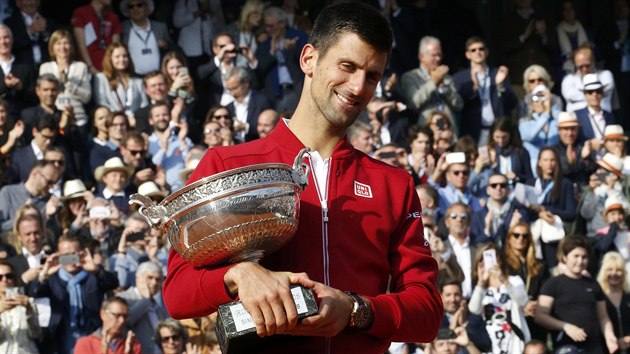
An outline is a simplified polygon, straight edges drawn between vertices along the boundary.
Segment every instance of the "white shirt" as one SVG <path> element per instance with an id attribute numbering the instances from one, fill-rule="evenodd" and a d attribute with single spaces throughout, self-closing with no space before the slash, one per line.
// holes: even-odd
<path id="1" fill-rule="evenodd" d="M 150 21 L 149 20 L 147 28 L 143 28 L 132 22 L 132 26 L 130 30 L 129 37 L 128 48 L 130 57 L 134 65 L 135 72 L 140 75 L 146 74 L 152 71 L 160 70 L 160 58 L 159 49 L 156 37 L 152 30 Z"/>
<path id="2" fill-rule="evenodd" d="M 35 63 L 41 63 L 42 59 L 42 54 L 40 46 L 37 43 L 37 39 L 38 41 L 40 35 L 39 33 L 35 34 L 31 34 L 27 32 L 27 33 L 33 42 L 32 47 L 33 56 Z M 36 17 L 40 16 L 37 12 L 33 17 L 23 12 L 21 12 L 22 16 L 23 16 L 26 28 L 30 27 L 33 23 Z"/>
<path id="3" fill-rule="evenodd" d="M 43 160 L 44 158 L 44 154 L 43 152 L 35 142 L 34 138 L 32 141 L 31 139 L 31 146 L 33 150 L 35 156 L 37 160 Z"/>
<path id="4" fill-rule="evenodd" d="M 587 108 L 589 115 L 589 121 L 594 132 L 595 138 L 599 139 L 603 139 L 603 133 L 605 129 L 606 123 L 604 116 L 603 111 L 598 112 L 596 113 L 592 108 L 588 107 Z"/>
<path id="5" fill-rule="evenodd" d="M 5 76 L 11 72 L 12 65 L 15 60 L 15 58 L 13 55 L 9 61 L 6 61 L 0 60 L 0 67 L 2 70 Z"/>
<path id="6" fill-rule="evenodd" d="M 449 235 L 448 239 L 452 249 L 456 257 L 457 261 L 463 272 L 465 277 L 464 281 L 462 283 L 462 293 L 463 297 L 468 298 L 472 295 L 472 258 L 470 244 L 470 237 L 466 236 L 464 243 L 462 244 L 453 236 Z"/>
<path id="7" fill-rule="evenodd" d="M 114 192 L 109 189 L 110 188 L 105 187 L 102 193 L 104 198 L 108 200 L 113 197 L 124 197 L 127 195 L 122 191 L 118 192 Z"/>
<path id="8" fill-rule="evenodd" d="M 587 106 L 584 96 L 582 78 L 579 73 L 567 74 L 562 81 L 561 89 L 562 95 L 565 99 L 567 103 L 566 107 L 566 111 L 571 112 L 584 108 Z M 613 76 L 611 72 L 607 70 L 604 70 L 597 72 L 600 81 L 604 86 L 604 94 L 601 103 L 602 109 L 609 112 L 613 112 L 612 99 L 613 93 L 615 88 L 615 84 Z"/>
<path id="9" fill-rule="evenodd" d="M 249 129 L 249 125 L 247 121 L 248 111 L 248 105 L 250 100 L 251 94 L 251 90 L 240 104 L 238 101 L 234 100 L 235 116 L 236 121 L 240 122 L 245 124 L 245 129 L 237 133 L 236 134 L 236 138 L 241 141 L 245 141 L 245 135 Z"/>
<path id="10" fill-rule="evenodd" d="M 22 247 L 22 253 L 26 259 L 29 265 L 29 268 L 35 268 L 41 266 L 41 261 L 46 253 L 42 250 L 41 249 L 40 253 L 34 255 L 28 251 L 25 247 Z"/>

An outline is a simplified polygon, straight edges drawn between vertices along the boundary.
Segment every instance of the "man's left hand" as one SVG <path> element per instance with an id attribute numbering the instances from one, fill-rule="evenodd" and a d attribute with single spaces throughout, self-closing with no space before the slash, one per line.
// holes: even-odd
<path id="1" fill-rule="evenodd" d="M 507 67 L 505 66 L 500 66 L 495 77 L 495 81 L 496 85 L 501 85 L 504 81 L 507 76 L 509 71 Z"/>

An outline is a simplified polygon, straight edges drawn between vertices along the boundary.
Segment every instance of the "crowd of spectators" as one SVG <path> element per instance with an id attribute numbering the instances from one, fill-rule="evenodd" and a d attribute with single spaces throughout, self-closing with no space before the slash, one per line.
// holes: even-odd
<path id="1" fill-rule="evenodd" d="M 171 245 L 160 231 L 154 230 L 127 200 L 138 192 L 158 202 L 182 187 L 206 150 L 263 138 L 290 117 L 298 102 L 304 78 L 298 57 L 323 1 L 81 0 L 63 2 L 39 0 L 0 0 L 0 319 L 0 351 L 34 353 L 217 353 L 213 316 L 178 321 L 170 318 L 160 295 Z M 627 0 L 489 1 L 371 0 L 390 20 L 396 38 L 389 65 L 366 109 L 348 131 L 348 140 L 360 152 L 409 172 L 417 183 L 426 238 L 441 269 L 438 284 L 445 307 L 443 327 L 434 343 L 393 343 L 390 353 L 536 353 L 563 348 L 593 353 L 630 350 L 630 233 L 626 219 L 630 209 L 629 160 L 626 131 L 630 130 L 630 7 Z"/>

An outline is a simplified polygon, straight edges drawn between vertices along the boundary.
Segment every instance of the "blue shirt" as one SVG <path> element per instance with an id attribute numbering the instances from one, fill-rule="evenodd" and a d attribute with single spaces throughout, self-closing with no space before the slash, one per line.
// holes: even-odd
<path id="1" fill-rule="evenodd" d="M 170 186 L 172 192 L 182 188 L 184 186 L 184 182 L 179 177 L 179 172 L 185 168 L 185 158 L 192 144 L 191 140 L 188 138 L 184 139 L 187 145 L 182 149 L 180 146 L 178 137 L 174 135 L 169 136 L 167 151 L 162 150 L 159 138 L 154 131 L 149 137 L 149 144 L 148 151 L 152 156 L 152 161 L 155 165 L 163 168 L 166 175 L 166 181 Z"/>

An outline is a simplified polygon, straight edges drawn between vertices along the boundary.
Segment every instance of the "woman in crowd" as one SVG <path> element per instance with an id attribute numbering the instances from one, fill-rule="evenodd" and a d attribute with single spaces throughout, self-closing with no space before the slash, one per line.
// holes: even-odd
<path id="1" fill-rule="evenodd" d="M 604 255 L 597 280 L 605 295 L 606 309 L 609 317 L 612 323 L 619 347 L 621 353 L 626 353 L 630 347 L 630 295 L 628 292 L 628 273 L 625 267 L 625 260 L 618 252 L 609 252 Z"/>
<path id="2" fill-rule="evenodd" d="M 434 171 L 436 162 L 435 158 L 432 153 L 433 145 L 433 132 L 429 127 L 421 128 L 416 125 L 414 125 L 409 128 L 409 145 L 410 151 L 408 155 L 409 166 L 410 166 L 418 177 L 422 184 L 428 183 L 428 177 L 432 175 Z"/>
<path id="3" fill-rule="evenodd" d="M 66 105 L 70 104 L 72 106 L 76 124 L 81 128 L 83 133 L 88 133 L 87 128 L 88 116 L 85 110 L 84 106 L 90 102 L 92 95 L 91 80 L 92 76 L 87 66 L 84 62 L 74 60 L 75 53 L 74 42 L 73 38 L 69 31 L 61 29 L 52 33 L 49 42 L 49 53 L 52 60 L 46 63 L 42 63 L 39 69 L 39 75 L 48 74 L 54 75 L 59 81 L 61 85 L 56 102 L 57 109 L 63 110 Z"/>
<path id="4" fill-rule="evenodd" d="M 39 353 L 35 342 L 40 338 L 40 328 L 35 305 L 32 299 L 24 294 L 24 289 L 19 286 L 18 280 L 11 264 L 5 260 L 0 260 L 0 352 L 5 353 L 20 353 L 35 354 Z"/>
<path id="5" fill-rule="evenodd" d="M 1 98 L 0 99 L 0 162 L 1 166 L 7 166 L 10 164 L 9 157 L 11 152 L 16 145 L 18 143 L 24 132 L 25 126 L 21 120 L 13 121 L 13 119 L 9 117 L 7 109 L 8 105 L 7 101 Z M 7 173 L 9 172 L 7 168 L 2 168 L 0 171 L 0 187 L 10 183 L 12 177 Z"/>
<path id="6" fill-rule="evenodd" d="M 562 19 L 556 28 L 558 41 L 561 57 L 562 68 L 561 69 L 561 75 L 571 74 L 575 72 L 576 68 L 573 62 L 573 52 L 589 42 L 586 32 L 580 21 L 577 18 L 575 9 L 572 0 L 564 0 L 562 3 Z"/>
<path id="7" fill-rule="evenodd" d="M 525 285 L 525 289 L 529 300 L 523 309 L 532 338 L 545 341 L 548 332 L 535 323 L 534 318 L 535 310 L 539 293 L 543 283 L 549 276 L 547 269 L 542 261 L 536 258 L 535 251 L 535 247 L 528 223 L 520 222 L 510 228 L 504 248 L 504 255 L 508 274 L 520 276 Z"/>
<path id="8" fill-rule="evenodd" d="M 259 0 L 247 0 L 243 6 L 239 18 L 237 22 L 229 26 L 229 31 L 234 39 L 236 46 L 246 45 L 254 54 L 256 51 L 258 46 L 259 40 L 258 36 L 264 33 L 264 29 L 261 25 L 262 19 L 262 13 L 264 9 L 264 3 Z"/>
<path id="9" fill-rule="evenodd" d="M 432 130 L 433 134 L 433 147 L 434 155 L 437 159 L 445 152 L 450 151 L 451 148 L 455 141 L 455 135 L 453 131 L 453 123 L 447 114 L 442 111 L 434 111 L 429 116 L 426 126 Z"/>
<path id="10" fill-rule="evenodd" d="M 532 92 L 530 99 L 530 113 L 526 116 L 521 118 L 518 129 L 524 145 L 531 157 L 538 156 L 540 149 L 547 146 L 551 146 L 557 143 L 559 139 L 557 122 L 557 118 L 560 112 L 553 112 L 551 102 L 551 92 L 545 85 L 538 85 Z M 536 162 L 531 160 L 532 170 L 536 169 Z"/>
<path id="11" fill-rule="evenodd" d="M 555 149 L 549 147 L 545 147 L 539 152 L 537 163 L 537 169 L 538 177 L 535 182 L 535 188 L 539 191 L 537 203 L 538 205 L 532 208 L 533 214 L 530 219 L 535 220 L 540 218 L 542 221 L 552 225 L 557 222 L 557 216 L 564 222 L 569 223 L 575 219 L 576 215 L 576 198 L 574 188 L 571 182 L 562 175 L 558 154 Z M 556 266 L 557 260 L 557 255 L 556 257 L 558 242 L 545 242 L 541 237 L 541 245 L 543 257 L 546 262 L 546 266 L 550 269 Z"/>
<path id="12" fill-rule="evenodd" d="M 201 354 L 197 346 L 189 344 L 187 333 L 183 325 L 179 321 L 172 319 L 164 319 L 159 322 L 156 328 L 156 334 L 155 339 L 163 354 Z"/>
<path id="13" fill-rule="evenodd" d="M 90 172 L 91 175 L 94 170 L 108 159 L 115 156 L 118 156 L 118 147 L 109 140 L 109 125 L 112 119 L 112 113 L 107 106 L 97 106 L 94 111 L 92 121 L 92 138 L 88 145 L 89 156 L 88 157 Z"/>
<path id="14" fill-rule="evenodd" d="M 119 43 L 114 43 L 108 46 L 103 59 L 103 72 L 97 74 L 94 81 L 94 90 L 93 88 L 94 99 L 97 104 L 106 106 L 112 111 L 121 111 L 125 113 L 129 119 L 130 126 L 135 128 L 135 123 L 134 112 L 148 104 L 148 100 L 144 90 L 144 85 L 143 80 L 132 76 L 134 72 L 133 65 L 129 57 L 128 52 L 125 46 Z"/>
<path id="15" fill-rule="evenodd" d="M 537 323 L 551 331 L 555 350 L 570 345 L 577 347 L 580 352 L 596 354 L 603 353 L 613 353 L 618 347 L 617 341 L 612 324 L 606 310 L 605 295 L 597 282 L 593 279 L 582 275 L 588 265 L 590 250 L 589 242 L 584 236 L 567 236 L 561 242 L 559 249 L 564 265 L 562 274 L 551 278 L 543 285 L 534 317 Z"/>
<path id="16" fill-rule="evenodd" d="M 223 146 L 223 138 L 221 134 L 221 127 L 218 122 L 210 120 L 212 121 L 206 121 L 204 125 L 204 131 L 203 129 L 204 138 L 203 142 L 205 146 L 209 149 L 219 146 Z"/>
<path id="17" fill-rule="evenodd" d="M 517 117 L 527 117 L 530 113 L 530 105 L 533 89 L 540 84 L 547 86 L 550 90 L 554 87 L 554 83 L 552 80 L 550 75 L 544 67 L 540 65 L 535 64 L 528 67 L 523 74 L 523 86 L 525 94 L 523 100 L 519 102 L 517 112 Z M 555 112 L 559 112 L 563 110 L 563 104 L 562 99 L 559 95 L 552 94 L 552 110 Z"/>
<path id="18" fill-rule="evenodd" d="M 215 121 L 220 125 L 221 129 L 221 135 L 223 139 L 224 146 L 234 145 L 234 141 L 233 118 L 230 112 L 227 107 L 223 106 L 215 106 L 208 111 L 205 121 Z"/>
<path id="19" fill-rule="evenodd" d="M 195 91 L 193 81 L 188 70 L 186 58 L 176 52 L 168 52 L 163 56 L 161 67 L 161 71 L 165 76 L 167 80 L 168 94 L 173 99 L 178 97 L 184 99 L 185 103 L 189 104 L 193 102 L 195 98 Z"/>
<path id="20" fill-rule="evenodd" d="M 533 182 L 533 175 L 530 162 L 531 158 L 527 150 L 523 148 L 521 140 L 516 128 L 510 119 L 502 117 L 495 120 L 490 129 L 490 140 L 488 144 L 488 154 L 490 158 L 491 164 L 494 167 L 493 172 L 498 172 L 508 177 L 511 181 L 529 184 Z"/>
<path id="21" fill-rule="evenodd" d="M 89 223 L 89 219 L 87 205 L 90 200 L 94 197 L 92 193 L 86 189 L 84 184 L 81 180 L 77 179 L 75 180 L 70 180 L 65 182 L 64 186 L 63 195 L 59 200 L 64 204 L 59 213 L 59 224 L 62 234 L 66 234 L 69 230 L 78 233 Z"/>
<path id="22" fill-rule="evenodd" d="M 518 275 L 510 275 L 496 245 L 489 243 L 478 246 L 473 263 L 473 280 L 476 284 L 468 306 L 469 311 L 474 314 L 482 316 L 486 324 L 486 328 L 492 341 L 493 352 L 518 353 L 523 352 L 524 345 L 531 339 L 524 313 L 523 308 L 527 303 L 528 299 L 523 280 Z M 494 255 L 489 258 L 488 253 Z"/>

